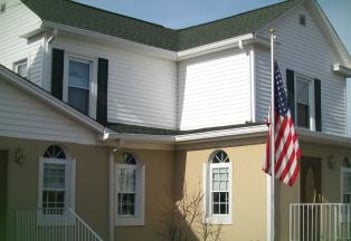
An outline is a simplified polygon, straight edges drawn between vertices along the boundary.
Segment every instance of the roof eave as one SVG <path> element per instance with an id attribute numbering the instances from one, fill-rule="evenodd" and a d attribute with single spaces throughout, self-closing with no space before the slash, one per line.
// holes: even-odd
<path id="1" fill-rule="evenodd" d="M 180 51 L 177 52 L 177 60 L 179 61 L 203 55 L 228 49 L 238 47 L 243 49 L 244 45 L 255 38 L 255 34 L 253 33 L 248 33 L 241 35 L 237 36 L 227 39 L 203 45 L 197 47 L 184 50 Z"/>
<path id="2" fill-rule="evenodd" d="M 59 31 L 59 34 L 64 34 L 74 36 L 78 36 L 86 38 L 91 38 L 99 41 L 103 41 L 105 43 L 109 43 L 113 45 L 119 45 L 129 49 L 132 51 L 149 55 L 170 60 L 176 60 L 176 53 L 175 51 L 159 48 L 152 46 L 121 38 L 110 35 L 103 34 L 95 31 L 88 30 L 53 22 L 47 21 L 43 21 L 41 28 L 43 29 L 50 30 L 55 29 Z"/>

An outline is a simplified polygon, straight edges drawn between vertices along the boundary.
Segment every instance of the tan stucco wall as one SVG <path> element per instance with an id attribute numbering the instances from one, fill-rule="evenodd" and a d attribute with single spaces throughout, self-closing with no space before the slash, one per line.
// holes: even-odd
<path id="1" fill-rule="evenodd" d="M 17 208 L 36 208 L 38 205 L 38 181 L 39 159 L 43 154 L 48 146 L 52 144 L 59 144 L 67 150 L 70 157 L 76 159 L 76 203 L 76 212 L 102 237 L 107 241 L 108 225 L 108 149 L 104 147 L 92 146 L 64 143 L 59 143 L 0 137 L 0 150 L 9 150 L 8 181 L 8 207 L 10 211 Z M 25 154 L 24 162 L 21 164 L 14 162 L 14 153 L 17 148 L 22 148 Z"/>
<path id="2" fill-rule="evenodd" d="M 174 151 L 148 150 L 123 149 L 119 151 L 128 151 L 135 155 L 137 158 L 145 164 L 145 225 L 134 227 L 115 227 L 115 240 L 121 241 L 142 240 L 148 240 L 152 241 L 163 240 L 161 235 L 158 234 L 164 230 L 163 222 L 169 218 L 169 213 L 171 209 L 173 201 L 172 190 L 171 190 L 174 179 Z"/>
<path id="3" fill-rule="evenodd" d="M 306 143 L 302 142 L 301 145 L 303 156 L 321 158 L 322 200 L 326 203 L 336 203 L 341 202 L 341 188 L 340 184 L 341 180 L 341 168 L 345 157 L 351 158 L 351 150 L 346 148 L 339 148 L 331 146 Z M 289 203 L 300 203 L 300 174 L 297 181 L 292 188 L 277 181 L 276 186 L 277 209 L 279 213 L 277 216 L 277 235 L 281 241 L 289 241 Z M 335 164 L 333 168 L 328 168 L 328 158 Z"/>
<path id="4" fill-rule="evenodd" d="M 232 217 L 233 223 L 229 225 L 223 225 L 221 236 L 221 240 L 225 241 L 242 240 L 247 240 L 262 241 L 266 240 L 266 176 L 261 170 L 264 152 L 265 150 L 265 145 L 251 145 L 230 147 L 211 149 L 206 149 L 183 151 L 179 153 L 177 163 L 177 171 L 178 183 L 182 183 L 186 186 L 187 196 L 192 196 L 192 193 L 198 192 L 203 186 L 203 164 L 208 162 L 210 155 L 216 150 L 222 150 L 226 152 L 232 162 L 232 175 L 233 179 L 232 188 L 232 198 L 233 206 L 232 211 L 233 215 Z M 198 240 L 202 240 L 200 237 L 202 233 L 197 233 Z"/>

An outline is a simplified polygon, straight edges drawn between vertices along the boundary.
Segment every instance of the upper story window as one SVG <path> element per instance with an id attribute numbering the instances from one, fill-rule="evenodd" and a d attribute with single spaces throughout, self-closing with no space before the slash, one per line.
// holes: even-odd
<path id="1" fill-rule="evenodd" d="M 288 96 L 289 106 L 296 126 L 305 128 L 310 130 L 317 131 L 322 131 L 322 101 L 321 90 L 322 92 L 321 80 L 317 79 L 313 79 L 300 74 L 296 74 L 293 70 L 286 69 L 286 76 Z"/>
<path id="2" fill-rule="evenodd" d="M 93 97 L 93 80 L 92 76 L 93 70 L 93 61 L 72 57 L 68 57 L 68 66 L 66 82 L 67 87 L 64 91 L 64 99 L 72 106 L 84 114 L 89 115 L 90 111 L 94 104 Z"/>
<path id="3" fill-rule="evenodd" d="M 303 26 L 306 26 L 306 15 L 302 14 L 300 14 L 299 17 L 299 24 Z"/>
<path id="4" fill-rule="evenodd" d="M 121 156 L 121 160 L 116 164 L 116 183 L 115 183 L 117 199 L 116 212 L 116 225 L 122 225 L 120 226 L 131 225 L 144 225 L 144 177 L 145 173 L 143 164 L 135 158 L 135 156 L 128 152 L 124 152 Z"/>
<path id="5" fill-rule="evenodd" d="M 227 154 L 223 151 L 215 151 L 211 156 L 208 164 L 207 171 L 207 177 L 205 177 L 205 182 L 207 179 L 206 190 L 206 222 L 228 224 L 232 222 L 231 220 L 232 212 L 231 210 L 232 206 L 232 164 Z"/>
<path id="6" fill-rule="evenodd" d="M 297 126 L 308 128 L 310 128 L 312 123 L 314 119 L 313 98 L 313 84 L 312 80 L 298 76 L 297 75 L 296 82 L 296 114 Z"/>
<path id="7" fill-rule="evenodd" d="M 96 120 L 100 123 L 104 125 L 107 123 L 107 102 L 108 71 L 109 63 L 108 59 L 103 58 L 96 56 L 84 57 L 76 53 L 67 52 L 65 49 L 52 48 L 51 51 L 52 56 L 51 67 L 51 94 L 59 99 L 64 101 L 71 105 L 72 107 Z"/>
<path id="8" fill-rule="evenodd" d="M 48 215 L 63 215 L 66 207 L 74 208 L 74 186 L 75 164 L 75 160 L 69 160 L 64 150 L 59 145 L 50 145 L 39 160 L 39 205 L 43 210 L 43 214 Z"/>
<path id="9" fill-rule="evenodd" d="M 13 64 L 13 68 L 14 72 L 15 72 L 19 75 L 25 78 L 29 77 L 28 76 L 28 61 L 27 59 L 23 59 L 23 60 L 18 61 Z"/>

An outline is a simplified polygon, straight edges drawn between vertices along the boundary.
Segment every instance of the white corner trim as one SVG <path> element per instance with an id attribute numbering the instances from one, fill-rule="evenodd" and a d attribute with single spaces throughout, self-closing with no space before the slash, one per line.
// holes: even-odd
<path id="1" fill-rule="evenodd" d="M 81 123 L 85 126 L 99 133 L 103 133 L 104 127 L 98 123 L 94 120 L 86 116 L 78 111 L 67 105 L 49 93 L 34 84 L 24 80 L 16 74 L 9 70 L 5 67 L 0 65 L 0 76 L 11 85 L 21 89 L 33 96 L 41 100 L 46 104 L 56 109 L 65 115 L 70 117 L 75 120 L 79 121 Z"/>
<path id="2" fill-rule="evenodd" d="M 333 65 L 332 66 L 332 71 L 338 74 L 340 74 L 344 76 L 346 78 L 347 78 L 351 77 L 351 68 L 349 68 L 338 63 Z"/>
<path id="3" fill-rule="evenodd" d="M 203 55 L 228 49 L 228 48 L 239 47 L 244 45 L 246 41 L 252 40 L 254 39 L 254 35 L 253 33 L 249 33 L 247 34 L 241 35 L 236 37 L 227 39 L 212 43 L 189 49 L 177 52 L 177 59 L 178 61 L 183 60 L 194 57 Z"/>

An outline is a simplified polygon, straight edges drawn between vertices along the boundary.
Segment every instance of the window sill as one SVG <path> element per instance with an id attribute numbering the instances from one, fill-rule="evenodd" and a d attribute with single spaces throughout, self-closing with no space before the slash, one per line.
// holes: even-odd
<path id="1" fill-rule="evenodd" d="M 115 222 L 115 226 L 144 226 L 144 218 L 142 217 L 117 217 Z"/>
<path id="2" fill-rule="evenodd" d="M 221 224 L 225 225 L 230 224 L 232 224 L 232 218 L 229 216 L 213 216 L 209 217 L 205 217 L 204 219 L 204 223 L 215 224 L 221 225 Z"/>

